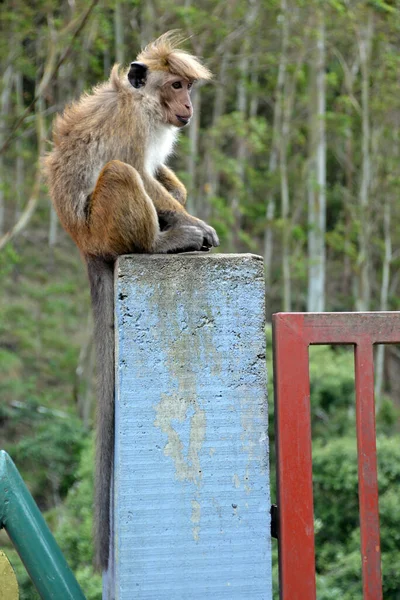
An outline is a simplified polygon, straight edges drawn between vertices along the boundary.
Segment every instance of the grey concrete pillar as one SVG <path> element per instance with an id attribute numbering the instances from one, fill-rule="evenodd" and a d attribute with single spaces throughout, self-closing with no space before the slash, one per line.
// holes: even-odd
<path id="1" fill-rule="evenodd" d="M 271 600 L 270 511 L 264 319 L 264 276 L 262 259 L 256 256 L 192 253 L 177 255 L 137 255 L 120 257 L 116 267 L 116 420 L 112 560 L 108 579 L 106 597 L 121 600 Z"/>

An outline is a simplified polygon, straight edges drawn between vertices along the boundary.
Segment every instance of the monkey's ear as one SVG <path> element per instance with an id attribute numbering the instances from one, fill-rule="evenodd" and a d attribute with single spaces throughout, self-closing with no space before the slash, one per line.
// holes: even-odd
<path id="1" fill-rule="evenodd" d="M 128 73 L 128 77 L 129 81 L 134 88 L 140 88 L 144 86 L 146 81 L 148 68 L 145 64 L 138 62 L 131 62 L 130 69 Z"/>

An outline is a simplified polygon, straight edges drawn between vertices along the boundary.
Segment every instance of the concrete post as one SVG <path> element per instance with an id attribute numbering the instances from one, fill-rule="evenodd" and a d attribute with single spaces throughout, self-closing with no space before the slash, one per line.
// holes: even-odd
<path id="1" fill-rule="evenodd" d="M 113 513 L 112 560 L 105 582 L 105 598 L 123 600 L 271 600 L 270 516 L 264 317 L 264 276 L 262 259 L 256 256 L 192 253 L 177 255 L 138 255 L 121 257 L 116 266 L 116 426 Z"/>

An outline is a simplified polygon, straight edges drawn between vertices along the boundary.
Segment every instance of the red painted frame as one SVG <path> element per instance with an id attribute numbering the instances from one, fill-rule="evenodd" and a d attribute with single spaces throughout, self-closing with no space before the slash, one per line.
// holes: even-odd
<path id="1" fill-rule="evenodd" d="M 313 497 L 309 366 L 308 346 L 315 344 L 354 344 L 355 356 L 356 410 L 360 522 L 363 587 L 364 600 L 382 600 L 376 445 L 374 387 L 373 345 L 379 343 L 400 343 L 400 312 L 371 312 L 367 313 L 278 313 L 273 316 L 273 331 L 277 470 L 280 594 L 282 600 L 316 600 Z"/>

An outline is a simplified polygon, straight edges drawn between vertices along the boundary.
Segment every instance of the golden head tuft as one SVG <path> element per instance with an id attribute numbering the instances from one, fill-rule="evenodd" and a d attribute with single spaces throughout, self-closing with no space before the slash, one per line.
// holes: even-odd
<path id="1" fill-rule="evenodd" d="M 177 30 L 172 30 L 162 35 L 157 39 L 149 44 L 141 51 L 136 60 L 147 65 L 150 71 L 166 71 L 172 74 L 184 77 L 189 80 L 208 80 L 212 78 L 211 72 L 194 56 L 178 47 L 187 39 Z"/>

